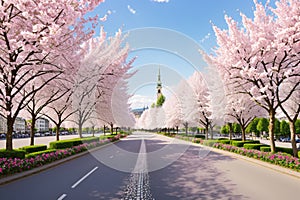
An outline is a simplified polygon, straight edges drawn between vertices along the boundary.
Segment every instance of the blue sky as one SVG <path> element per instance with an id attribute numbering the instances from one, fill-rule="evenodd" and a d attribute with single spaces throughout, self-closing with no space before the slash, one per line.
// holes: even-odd
<path id="1" fill-rule="evenodd" d="M 139 107 L 144 104 L 149 105 L 151 101 L 155 101 L 155 84 L 157 77 L 158 67 L 162 67 L 162 80 L 165 90 L 172 87 L 182 79 L 186 78 L 192 74 L 194 70 L 203 70 L 206 64 L 201 61 L 197 48 L 209 52 L 216 44 L 215 37 L 212 28 L 212 24 L 222 28 L 226 29 L 224 15 L 227 14 L 236 20 L 240 20 L 240 11 L 249 17 L 253 17 L 253 0 L 170 0 L 167 2 L 160 3 L 153 0 L 105 0 L 94 12 L 98 13 L 100 18 L 107 15 L 107 20 L 99 22 L 104 28 L 108 35 L 113 35 L 120 27 L 123 32 L 129 32 L 129 44 L 132 49 L 130 57 L 138 56 L 134 64 L 134 68 L 139 70 L 135 77 L 130 80 L 129 92 L 137 97 L 134 101 L 142 100 L 138 103 L 134 102 L 132 107 Z M 136 30 L 146 30 L 153 35 L 145 34 L 136 36 Z M 149 32 L 147 27 L 155 27 L 154 32 Z M 148 46 L 152 42 L 156 44 Z M 189 47 L 184 45 L 189 43 Z M 266 0 L 261 1 L 265 4 Z M 146 103 L 145 99 L 149 100 Z"/>

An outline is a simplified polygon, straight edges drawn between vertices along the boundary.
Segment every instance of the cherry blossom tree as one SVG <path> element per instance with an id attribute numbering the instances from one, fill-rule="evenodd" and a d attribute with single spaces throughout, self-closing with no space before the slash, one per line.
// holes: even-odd
<path id="1" fill-rule="evenodd" d="M 114 114 L 111 106 L 113 101 L 113 91 L 115 90 L 124 95 L 118 102 L 122 99 L 125 103 L 124 108 L 129 113 L 129 106 L 127 103 L 126 98 L 128 101 L 129 96 L 125 95 L 126 81 L 131 75 L 127 73 L 130 69 L 134 59 L 127 62 L 127 58 L 129 49 L 128 45 L 124 43 L 124 37 L 120 29 L 114 37 L 106 38 L 106 34 L 102 28 L 99 38 L 93 38 L 85 44 L 86 55 L 81 64 L 81 67 L 77 76 L 77 80 L 80 84 L 76 83 L 75 91 L 73 95 L 73 109 L 76 110 L 73 121 L 78 125 L 80 138 L 82 136 L 81 131 L 83 124 L 91 118 L 97 118 L 107 123 L 111 126 L 111 131 L 113 131 L 113 126 L 116 122 L 114 118 Z M 115 89 L 118 82 L 122 82 L 119 88 Z M 129 116 L 121 116 L 125 118 Z"/>
<path id="2" fill-rule="evenodd" d="M 299 80 L 284 97 L 276 98 L 284 82 L 289 80 L 294 77 L 299 77 L 299 14 L 298 9 L 299 1 L 295 0 L 281 0 L 276 3 L 277 8 L 273 9 L 254 1 L 255 6 L 254 19 L 249 18 L 242 14 L 242 27 L 230 17 L 224 16 L 228 26 L 228 30 L 221 30 L 215 26 L 213 27 L 217 38 L 218 47 L 215 51 L 215 55 L 210 56 L 212 63 L 217 66 L 223 76 L 223 80 L 228 82 L 234 90 L 247 95 L 260 106 L 268 112 L 270 121 L 269 130 L 271 145 L 271 150 L 275 152 L 274 131 L 275 115 L 280 105 L 287 101 L 294 92 L 299 82 Z M 294 14 L 287 14 L 292 10 Z M 284 25 L 285 21 L 289 25 Z"/>
<path id="3" fill-rule="evenodd" d="M 212 117 L 210 96 L 207 84 L 205 80 L 200 72 L 194 72 L 194 73 L 188 80 L 188 82 L 192 90 L 193 99 L 192 100 L 189 104 L 193 110 L 191 115 L 191 120 L 205 128 L 206 138 L 207 140 L 208 138 L 208 133 L 209 129 L 213 122 Z M 211 137 L 212 139 L 213 135 L 211 132 Z"/>
<path id="4" fill-rule="evenodd" d="M 0 40 L 1 52 L 0 60 L 1 64 L 0 71 L 0 104 L 1 114 L 7 121 L 6 150 L 12 150 L 12 134 L 14 122 L 20 111 L 24 108 L 35 93 L 40 90 L 52 80 L 56 78 L 66 70 L 71 70 L 69 60 L 77 61 L 79 55 L 75 54 L 81 43 L 92 36 L 93 32 L 92 28 L 86 29 L 83 25 L 87 22 L 95 22 L 99 17 L 84 19 L 85 14 L 94 9 L 102 0 L 87 0 L 72 2 L 67 2 L 63 0 L 41 1 L 25 0 L 21 1 L 17 0 L 12 0 L 8 1 L 1 1 L 0 6 Z M 24 95 L 23 90 L 29 85 L 35 85 L 34 90 L 28 92 Z M 40 84 L 34 84 L 36 80 L 43 77 L 45 81 Z M 47 74 L 48 79 L 44 78 Z"/>

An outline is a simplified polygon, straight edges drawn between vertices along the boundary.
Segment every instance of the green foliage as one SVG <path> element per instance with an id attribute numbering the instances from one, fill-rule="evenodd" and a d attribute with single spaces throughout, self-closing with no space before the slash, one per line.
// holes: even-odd
<path id="1" fill-rule="evenodd" d="M 280 135 L 286 136 L 290 135 L 290 132 L 289 123 L 284 120 L 283 119 L 280 123 L 280 132 L 281 134 Z"/>
<path id="2" fill-rule="evenodd" d="M 32 146 L 25 146 L 19 149 L 22 150 L 23 150 L 27 153 L 31 153 L 41 151 L 43 151 L 47 149 L 47 145 L 36 145 Z"/>
<path id="3" fill-rule="evenodd" d="M 222 126 L 220 130 L 221 134 L 229 134 L 229 126 L 227 125 L 223 125 L 225 126 Z"/>
<path id="4" fill-rule="evenodd" d="M 240 124 L 236 123 L 234 123 L 232 124 L 233 130 L 233 132 L 236 133 L 241 133 L 241 128 Z"/>
<path id="5" fill-rule="evenodd" d="M 212 147 L 215 143 L 219 142 L 216 140 L 204 140 L 203 142 L 203 146 L 204 145 Z"/>
<path id="6" fill-rule="evenodd" d="M 249 124 L 246 129 L 246 132 L 249 133 L 255 133 L 256 137 L 257 136 L 259 135 L 259 131 L 257 129 L 257 125 L 260 119 L 258 118 L 254 118 Z"/>
<path id="7" fill-rule="evenodd" d="M 300 134 L 300 119 L 297 119 L 295 123 L 296 134 Z"/>
<path id="8" fill-rule="evenodd" d="M 275 135 L 279 135 L 280 133 L 280 121 L 279 120 L 275 118 L 274 127 L 274 133 Z"/>
<path id="9" fill-rule="evenodd" d="M 268 129 L 269 123 L 268 119 L 264 118 L 260 118 L 257 125 L 257 130 L 260 132 L 268 132 Z"/>
<path id="10" fill-rule="evenodd" d="M 0 149 L 0 158 L 18 158 L 22 159 L 25 158 L 25 153 L 27 153 L 23 150 L 12 150 Z"/>
<path id="11" fill-rule="evenodd" d="M 261 147 L 266 145 L 261 144 L 257 144 L 245 143 L 243 147 L 246 149 L 253 149 L 260 150 Z"/>
<path id="12" fill-rule="evenodd" d="M 158 99 L 157 100 L 156 105 L 157 107 L 161 107 L 165 101 L 165 96 L 164 95 L 160 95 Z"/>
<path id="13" fill-rule="evenodd" d="M 58 150 L 56 149 L 47 149 L 49 150 L 40 151 L 27 154 L 26 153 L 26 158 L 33 158 L 39 155 L 43 155 L 42 154 L 55 152 Z"/>

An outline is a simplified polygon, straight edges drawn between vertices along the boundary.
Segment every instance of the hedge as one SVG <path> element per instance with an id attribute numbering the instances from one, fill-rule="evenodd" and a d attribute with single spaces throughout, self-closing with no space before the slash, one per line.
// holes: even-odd
<path id="1" fill-rule="evenodd" d="M 205 139 L 205 135 L 201 135 L 197 134 L 193 137 L 198 138 Z"/>
<path id="2" fill-rule="evenodd" d="M 285 153 L 292 155 L 293 155 L 293 151 L 292 148 L 278 147 L 276 147 L 276 152 L 280 152 Z M 267 152 L 271 152 L 271 148 L 268 144 L 268 146 L 262 147 L 261 146 L 260 151 Z"/>
<path id="3" fill-rule="evenodd" d="M 256 144 L 246 143 L 246 145 L 245 143 L 243 147 L 246 149 L 253 149 L 260 150 L 261 147 L 266 145 L 260 144 Z"/>
<path id="4" fill-rule="evenodd" d="M 58 141 L 50 142 L 49 146 L 51 150 L 52 149 L 61 149 L 70 148 L 74 146 L 73 143 L 73 141 L 67 140 L 61 140 L 63 141 Z"/>
<path id="5" fill-rule="evenodd" d="M 225 144 L 230 144 L 230 140 L 226 139 L 222 140 L 217 139 L 219 140 L 216 142 L 220 143 Z"/>
<path id="6" fill-rule="evenodd" d="M 41 151 L 30 153 L 26 155 L 26 158 L 34 158 L 38 155 L 41 155 L 47 153 L 55 152 L 58 150 L 54 149 L 50 149 L 42 151 Z"/>
<path id="7" fill-rule="evenodd" d="M 248 144 L 260 144 L 260 141 L 257 141 L 249 140 L 247 141 L 233 141 L 232 140 L 231 145 L 238 147 L 242 147 L 245 146 L 243 145 L 247 143 Z"/>
<path id="8" fill-rule="evenodd" d="M 86 143 L 98 142 L 99 140 L 99 138 L 97 137 L 89 137 L 87 138 L 80 138 L 65 140 L 50 142 L 50 145 L 49 145 L 51 149 L 61 149 L 70 148 L 74 146 L 77 146 L 81 144 Z"/>
<path id="9" fill-rule="evenodd" d="M 242 139 L 234 139 L 230 140 L 230 144 L 231 146 L 233 142 L 236 141 L 242 141 Z"/>
<path id="10" fill-rule="evenodd" d="M 0 158 L 18 158 L 22 159 L 25 158 L 25 153 L 27 153 L 23 150 L 12 150 L 0 149 Z"/>
<path id="11" fill-rule="evenodd" d="M 203 142 L 203 146 L 204 145 L 212 147 L 215 143 L 218 143 L 218 141 L 216 140 L 204 140 Z"/>
<path id="12" fill-rule="evenodd" d="M 25 146 L 18 149 L 23 150 L 28 154 L 29 153 L 31 153 L 41 151 L 43 151 L 47 149 L 47 145 L 35 145 L 33 146 Z"/>

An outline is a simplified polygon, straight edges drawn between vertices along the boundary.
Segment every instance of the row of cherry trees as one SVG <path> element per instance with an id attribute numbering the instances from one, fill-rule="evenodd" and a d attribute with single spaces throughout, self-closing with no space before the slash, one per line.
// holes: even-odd
<path id="1" fill-rule="evenodd" d="M 116 90 L 117 83 L 121 82 L 118 87 L 126 87 L 128 75 L 126 75 L 130 67 L 131 62 L 127 65 L 126 60 L 129 47 L 122 45 L 123 39 L 119 31 L 115 37 L 108 39 L 103 29 L 99 38 L 92 38 L 99 16 L 85 18 L 85 15 L 99 5 L 104 0 L 93 0 L 71 1 L 58 0 L 52 1 L 12 0 L 0 2 L 0 44 L 1 48 L 0 55 L 0 114 L 7 120 L 6 149 L 13 150 L 12 139 L 13 125 L 17 116 L 26 112 L 30 115 L 32 122 L 31 144 L 34 144 L 34 123 L 39 116 L 45 115 L 59 128 L 66 119 L 71 119 L 78 124 L 80 130 L 85 122 L 91 119 L 99 120 L 107 116 L 106 112 L 101 112 L 100 101 L 111 102 L 112 92 Z M 109 123 L 117 123 L 111 118 Z M 126 94 L 122 93 L 126 99 Z M 56 138 L 59 139 L 59 133 Z"/>
<path id="2" fill-rule="evenodd" d="M 139 120 L 137 126 L 147 128 L 171 127 L 195 125 L 205 128 L 207 137 L 209 128 L 224 121 L 230 124 L 237 123 L 241 126 L 243 140 L 245 140 L 245 129 L 255 117 L 269 116 L 269 133 L 271 144 L 271 150 L 275 152 L 274 132 L 275 114 L 284 114 L 285 118 L 289 121 L 292 147 L 294 156 L 298 156 L 295 138 L 295 123 L 299 115 L 300 109 L 300 10 L 300 0 L 280 0 L 276 2 L 275 8 L 260 3 L 254 0 L 255 7 L 253 19 L 241 13 L 241 24 L 226 15 L 225 17 L 228 27 L 225 31 L 213 25 L 216 36 L 218 46 L 211 55 L 201 52 L 209 65 L 207 72 L 203 74 L 196 72 L 185 82 L 180 83 L 172 96 L 168 98 L 162 108 L 155 108 L 146 111 Z"/>
<path id="3" fill-rule="evenodd" d="M 239 99 L 244 98 L 252 101 L 269 114 L 269 133 L 272 151 L 275 152 L 274 131 L 275 114 L 282 112 L 288 120 L 290 125 L 291 141 L 295 156 L 297 156 L 297 151 L 295 139 L 295 123 L 299 115 L 300 107 L 299 101 L 300 89 L 300 16 L 299 8 L 300 6 L 300 1 L 296 0 L 281 0 L 276 2 L 276 7 L 273 8 L 254 1 L 255 5 L 254 18 L 249 18 L 241 13 L 242 20 L 241 25 L 228 16 L 224 16 L 228 26 L 228 30 L 222 30 L 215 26 L 213 27 L 217 38 L 218 46 L 215 51 L 215 54 L 206 57 L 209 63 L 217 67 L 222 77 L 224 85 L 229 94 L 237 94 Z M 258 113 L 254 109 L 250 112 Z"/>

